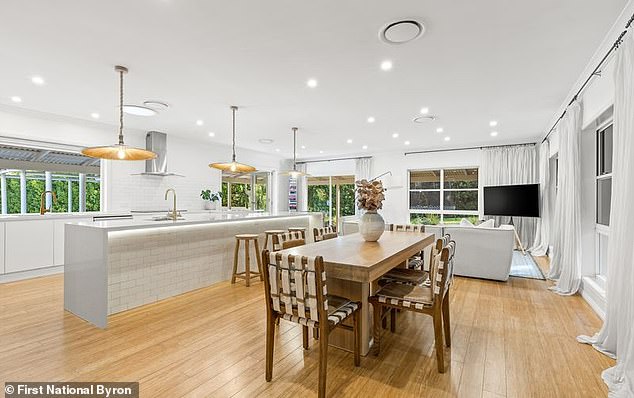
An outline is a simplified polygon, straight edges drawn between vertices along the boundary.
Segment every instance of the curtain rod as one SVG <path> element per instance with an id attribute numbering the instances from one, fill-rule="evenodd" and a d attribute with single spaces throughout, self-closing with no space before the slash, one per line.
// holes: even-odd
<path id="1" fill-rule="evenodd" d="M 623 37 L 627 34 L 628 30 L 631 26 L 634 20 L 634 13 L 625 25 L 625 29 L 621 32 L 617 39 L 610 48 L 587 78 L 573 97 L 557 120 L 554 123 L 546 135 L 541 142 L 543 143 L 547 140 L 554 130 L 557 125 L 565 115 L 568 108 L 578 97 L 590 82 L 594 76 L 600 76 L 600 70 L 603 65 L 611 54 L 622 44 Z"/>
<path id="2" fill-rule="evenodd" d="M 404 154 L 405 156 L 409 155 L 418 154 L 433 153 L 446 152 L 459 151 L 479 149 L 500 148 L 504 147 L 523 146 L 533 146 L 537 143 L 523 143 L 502 145 L 480 146 L 449 149 L 444 149 L 426 150 L 406 152 Z"/>
<path id="3" fill-rule="evenodd" d="M 347 160 L 366 159 L 370 159 L 373 157 L 371 156 L 361 156 L 359 157 L 354 157 L 338 158 L 328 159 L 312 160 L 300 161 L 296 163 L 299 164 L 305 164 L 312 163 L 327 162 L 338 161 Z"/>

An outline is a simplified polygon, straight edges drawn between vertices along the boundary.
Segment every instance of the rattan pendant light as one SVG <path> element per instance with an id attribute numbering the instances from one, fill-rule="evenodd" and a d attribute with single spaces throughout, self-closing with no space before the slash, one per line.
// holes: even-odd
<path id="1" fill-rule="evenodd" d="M 115 70 L 119 75 L 119 125 L 118 144 L 107 146 L 91 147 L 82 149 L 82 154 L 93 158 L 97 158 L 115 160 L 148 160 L 156 158 L 157 154 L 151 151 L 139 148 L 125 146 L 123 132 L 123 75 L 128 72 L 128 68 L 116 65 Z"/>
<path id="2" fill-rule="evenodd" d="M 297 132 L 298 128 L 297 127 L 293 127 L 292 129 L 293 133 L 293 169 L 288 171 L 282 172 L 281 175 L 288 175 L 291 177 L 295 178 L 309 176 L 307 173 L 297 170 L 296 155 L 296 150 Z"/>
<path id="3" fill-rule="evenodd" d="M 237 106 L 231 106 L 232 114 L 232 161 L 225 163 L 210 163 L 208 167 L 218 169 L 224 171 L 228 171 L 236 173 L 248 173 L 255 172 L 256 168 L 252 166 L 236 162 L 236 157 L 235 146 L 236 142 L 235 119 L 235 114 L 238 108 Z"/>

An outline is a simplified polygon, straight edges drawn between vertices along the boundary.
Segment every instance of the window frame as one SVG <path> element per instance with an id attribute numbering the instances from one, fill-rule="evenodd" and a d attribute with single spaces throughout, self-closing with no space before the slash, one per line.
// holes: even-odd
<path id="1" fill-rule="evenodd" d="M 610 226 L 598 223 L 598 215 L 599 211 L 598 207 L 599 187 L 599 181 L 612 180 L 612 172 L 601 174 L 601 166 L 604 154 L 600 152 L 603 148 L 599 144 L 601 134 L 607 129 L 614 124 L 613 117 L 609 117 L 595 128 L 595 146 L 594 150 L 595 156 L 595 165 L 594 194 L 595 202 L 594 206 L 595 212 L 594 216 L 595 230 L 595 277 L 605 290 L 607 280 L 607 276 L 605 271 L 607 267 L 607 258 L 602 257 L 601 242 L 602 238 L 609 238 Z"/>
<path id="2" fill-rule="evenodd" d="M 440 220 L 439 225 L 444 224 L 445 215 L 459 215 L 480 216 L 480 198 L 480 166 L 461 166 L 459 167 L 443 167 L 419 169 L 408 169 L 408 181 L 407 204 L 410 219 L 412 214 L 434 214 L 440 216 Z M 466 191 L 474 191 L 478 193 L 477 210 L 444 210 L 444 204 L 445 200 L 444 196 L 445 192 L 463 192 Z M 478 172 L 478 187 L 474 188 L 445 188 L 445 170 L 462 170 L 464 169 L 476 169 Z M 411 189 L 411 174 L 416 172 L 435 171 L 440 170 L 439 189 Z M 439 210 L 425 209 L 411 209 L 411 192 L 439 192 L 440 200 Z"/>

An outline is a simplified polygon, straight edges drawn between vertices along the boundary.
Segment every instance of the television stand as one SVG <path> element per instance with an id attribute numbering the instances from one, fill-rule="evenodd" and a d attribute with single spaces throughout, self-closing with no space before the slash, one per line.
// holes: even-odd
<path id="1" fill-rule="evenodd" d="M 515 228 L 514 223 L 512 215 L 510 219 L 509 225 L 513 226 L 514 233 L 517 246 L 519 246 L 520 250 L 521 250 L 523 255 L 525 256 L 526 254 L 525 248 L 524 248 L 517 231 Z"/>

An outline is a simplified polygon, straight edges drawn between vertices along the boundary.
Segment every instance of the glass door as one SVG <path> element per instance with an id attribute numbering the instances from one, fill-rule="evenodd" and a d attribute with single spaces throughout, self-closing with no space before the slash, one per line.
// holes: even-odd
<path id="1" fill-rule="evenodd" d="M 342 217 L 355 215 L 354 176 L 349 175 L 347 176 L 334 176 L 312 177 L 308 177 L 308 211 L 319 212 L 324 213 L 324 225 L 336 225 L 340 231 Z"/>

